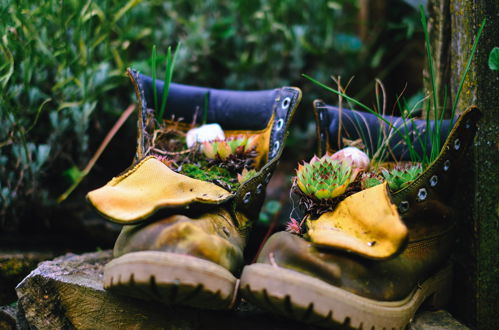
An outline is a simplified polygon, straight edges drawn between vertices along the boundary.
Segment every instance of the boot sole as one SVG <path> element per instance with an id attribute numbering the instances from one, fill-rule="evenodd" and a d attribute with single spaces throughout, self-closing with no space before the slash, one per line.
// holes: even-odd
<path id="1" fill-rule="evenodd" d="M 238 279 L 231 274 L 228 270 L 217 264 L 193 256 L 157 251 L 140 251 L 126 254 L 109 262 L 104 269 L 104 288 L 116 293 L 141 299 L 156 301 L 169 305 L 181 305 L 199 308 L 218 310 L 229 309 L 234 305 L 237 289 Z"/>
<path id="2" fill-rule="evenodd" d="M 359 329 L 404 329 L 422 303 L 431 298 L 433 305 L 445 304 L 449 296 L 452 276 L 452 267 L 448 265 L 420 285 L 409 295 L 405 299 L 398 301 L 379 301 L 362 297 L 331 285 L 323 281 L 295 271 L 264 264 L 253 264 L 244 268 L 241 278 L 240 293 L 243 298 L 266 310 L 293 319 L 311 324 L 329 327 L 340 324 Z"/>

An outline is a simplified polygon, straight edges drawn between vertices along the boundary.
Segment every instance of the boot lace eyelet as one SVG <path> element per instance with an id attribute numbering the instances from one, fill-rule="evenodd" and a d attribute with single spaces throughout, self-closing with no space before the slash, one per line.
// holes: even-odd
<path id="1" fill-rule="evenodd" d="M 450 167 L 450 160 L 446 160 L 444 163 L 443 168 L 444 171 L 448 171 Z"/>
<path id="2" fill-rule="evenodd" d="M 460 139 L 459 138 L 455 140 L 454 143 L 454 148 L 455 150 L 459 150 L 461 145 Z"/>
<path id="3" fill-rule="evenodd" d="M 263 186 L 262 184 L 258 184 L 256 188 L 256 192 L 257 194 L 261 194 L 261 193 L 263 190 Z"/>
<path id="4" fill-rule="evenodd" d="M 251 192 L 247 192 L 244 196 L 243 198 L 243 202 L 244 204 L 248 204 L 250 202 L 251 196 Z"/>
<path id="5" fill-rule="evenodd" d="M 280 131 L 283 127 L 284 123 L 284 121 L 282 118 L 278 120 L 276 124 L 276 131 Z"/>
<path id="6" fill-rule="evenodd" d="M 271 177 L 271 173 L 268 173 L 265 179 L 265 182 L 266 184 L 270 181 Z"/>
<path id="7" fill-rule="evenodd" d="M 426 199 L 428 195 L 426 188 L 420 188 L 417 194 L 418 199 L 419 201 L 423 201 L 426 200 Z"/>
<path id="8" fill-rule="evenodd" d="M 409 208 L 409 202 L 407 201 L 403 201 L 399 203 L 399 207 L 398 207 L 400 212 L 403 213 L 407 212 Z"/>
<path id="9" fill-rule="evenodd" d="M 275 141 L 272 149 L 272 157 L 274 157 L 277 153 L 278 150 L 280 146 L 280 142 L 279 141 Z"/>
<path id="10" fill-rule="evenodd" d="M 282 109 L 288 109 L 290 105 L 291 100 L 290 97 L 286 97 L 282 102 L 282 106 L 281 104 Z"/>
<path id="11" fill-rule="evenodd" d="M 433 175 L 430 179 L 429 182 L 431 187 L 435 187 L 438 183 L 438 177 L 437 175 Z"/>

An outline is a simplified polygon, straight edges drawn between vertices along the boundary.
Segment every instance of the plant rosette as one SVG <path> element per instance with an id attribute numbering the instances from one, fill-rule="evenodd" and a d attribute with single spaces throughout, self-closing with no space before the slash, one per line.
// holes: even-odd
<path id="1" fill-rule="evenodd" d="M 256 173 L 253 167 L 254 160 L 257 155 L 256 148 L 257 139 L 253 137 L 239 136 L 225 138 L 223 131 L 218 130 L 219 125 L 202 125 L 197 132 L 195 128 L 191 128 L 186 134 L 180 127 L 180 123 L 176 122 L 165 127 L 158 128 L 153 135 L 153 146 L 150 151 L 152 155 L 176 172 L 195 179 L 214 183 L 229 191 L 236 191 L 239 185 L 253 177 Z M 216 135 L 212 133 L 214 127 Z M 211 131 L 206 134 L 206 130 Z"/>
<path id="2" fill-rule="evenodd" d="M 299 205 L 304 208 L 305 212 L 314 217 L 326 212 L 334 210 L 335 206 L 342 200 L 349 195 L 359 190 L 359 186 L 355 184 L 357 176 L 362 169 L 354 167 L 350 161 L 343 159 L 334 159 L 331 155 L 327 154 L 320 158 L 315 156 L 307 163 L 299 164 L 293 182 L 293 191 L 299 196 Z"/>

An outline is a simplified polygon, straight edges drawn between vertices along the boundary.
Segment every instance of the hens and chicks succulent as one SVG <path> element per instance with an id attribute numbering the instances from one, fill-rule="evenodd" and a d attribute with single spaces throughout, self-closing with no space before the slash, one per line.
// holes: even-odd
<path id="1" fill-rule="evenodd" d="M 301 192 L 309 197 L 319 200 L 325 200 L 337 198 L 344 194 L 352 183 L 359 182 L 360 189 L 366 189 L 387 181 L 388 185 L 393 192 L 402 189 L 419 176 L 423 170 L 421 164 L 411 164 L 397 165 L 392 169 L 369 170 L 369 159 L 367 155 L 359 149 L 353 147 L 349 147 L 339 151 L 332 155 L 326 154 L 320 158 L 314 156 L 310 161 L 299 165 L 296 171 L 296 185 Z"/>

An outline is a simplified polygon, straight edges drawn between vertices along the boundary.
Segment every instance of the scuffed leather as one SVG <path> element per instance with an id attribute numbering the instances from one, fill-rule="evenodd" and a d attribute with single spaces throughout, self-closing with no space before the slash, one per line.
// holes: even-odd
<path id="1" fill-rule="evenodd" d="M 460 116 L 447 138 L 437 159 L 412 183 L 405 188 L 391 193 L 391 197 L 409 231 L 409 240 L 406 247 L 398 255 L 386 260 L 379 260 L 363 257 L 345 248 L 339 249 L 328 248 L 313 243 L 305 238 L 284 232 L 275 234 L 267 241 L 258 258 L 258 262 L 294 270 L 322 280 L 332 285 L 361 296 L 381 301 L 393 301 L 405 298 L 423 281 L 436 272 L 448 262 L 454 242 L 454 231 L 455 221 L 450 205 L 450 197 L 455 188 L 456 176 L 463 163 L 466 150 L 472 143 L 480 113 L 476 107 L 471 107 Z M 369 207 L 360 203 L 358 207 Z M 436 176 L 437 180 L 431 180 Z"/>
<path id="2" fill-rule="evenodd" d="M 405 250 L 396 257 L 388 260 L 374 260 L 350 254 L 345 251 L 340 251 L 317 247 L 299 236 L 285 232 L 280 232 L 271 236 L 260 253 L 257 262 L 264 263 L 297 271 L 321 280 L 355 294 L 368 298 L 383 301 L 393 301 L 403 299 L 415 289 L 418 282 L 424 280 L 447 261 L 452 248 L 453 238 L 452 234 L 448 232 L 431 240 L 410 242 Z"/>
<path id="3" fill-rule="evenodd" d="M 87 198 L 100 213 L 115 222 L 124 224 L 136 222 L 145 219 L 161 208 L 185 208 L 194 203 L 209 204 L 221 204 L 232 198 L 233 194 L 212 183 L 197 180 L 175 172 L 156 158 L 149 156 L 123 174 L 113 179 L 104 186 L 88 193 Z"/>
<path id="4" fill-rule="evenodd" d="M 238 230 L 229 212 L 221 206 L 211 212 L 194 217 L 181 214 L 172 215 L 153 222 L 135 225 L 124 226 L 115 244 L 113 256 L 118 257 L 127 253 L 141 251 L 160 251 L 176 253 L 180 255 L 186 254 L 210 261 L 220 265 L 237 275 L 243 264 L 243 250 L 246 242 Z"/>

